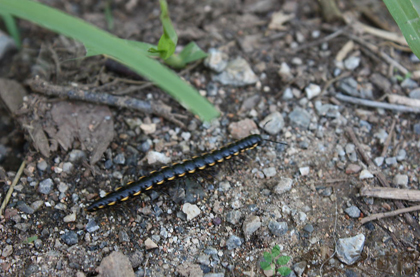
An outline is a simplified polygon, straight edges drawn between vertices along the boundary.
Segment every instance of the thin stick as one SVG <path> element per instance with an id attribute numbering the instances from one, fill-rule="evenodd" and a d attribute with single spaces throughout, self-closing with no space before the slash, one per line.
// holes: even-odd
<path id="1" fill-rule="evenodd" d="M 395 216 L 399 214 L 412 212 L 420 210 L 420 205 L 415 205 L 417 206 L 411 206 L 413 207 L 399 209 L 391 212 L 381 213 L 371 215 L 360 220 L 361 224 L 364 224 L 371 221 L 387 217 L 390 217 Z"/>
<path id="2" fill-rule="evenodd" d="M 327 81 L 324 86 L 320 94 L 320 96 L 324 94 L 324 93 L 328 88 L 330 86 L 335 82 L 337 82 L 337 81 L 347 77 L 351 75 L 351 74 L 352 73 L 347 71 L 336 77 Z"/>
<path id="3" fill-rule="evenodd" d="M 403 189 L 383 187 L 363 187 L 360 191 L 360 195 L 363 196 L 380 198 L 387 199 L 394 199 L 412 201 L 420 201 L 420 191 L 418 190 Z"/>
<path id="4" fill-rule="evenodd" d="M 15 186 L 18 182 L 25 166 L 25 161 L 23 161 L 10 187 L 0 208 L 0 218 L 3 214 L 3 212 L 10 199 L 13 192 Z"/>
<path id="5" fill-rule="evenodd" d="M 138 110 L 146 114 L 154 114 L 162 117 L 172 122 L 185 129 L 186 127 L 183 123 L 175 118 L 174 114 L 170 113 L 170 111 L 162 105 L 152 103 L 147 101 L 143 101 L 135 98 L 120 96 L 116 96 L 106 93 L 96 93 L 78 88 L 53 85 L 43 80 L 36 76 L 35 78 L 31 79 L 26 82 L 31 88 L 34 91 L 50 96 L 55 96 L 72 99 L 73 100 L 80 100 L 93 103 L 121 107 L 131 109 Z"/>
<path id="6" fill-rule="evenodd" d="M 347 30 L 347 28 L 342 28 L 327 36 L 318 40 L 311 42 L 296 48 L 292 50 L 292 53 L 296 53 L 308 48 L 310 48 L 321 44 L 325 42 L 327 42 L 336 37 L 337 37 Z"/>
<path id="7" fill-rule="evenodd" d="M 395 127 L 396 121 L 394 118 L 391 126 L 391 127 L 389 131 L 389 134 L 384 144 L 384 147 L 382 151 L 381 157 L 385 157 L 387 150 L 391 141 L 392 135 Z"/>
<path id="8" fill-rule="evenodd" d="M 376 177 L 381 184 L 385 187 L 390 187 L 390 185 L 386 179 L 385 176 L 382 171 L 378 170 L 373 163 L 366 153 L 363 150 L 363 149 L 360 144 L 351 127 L 347 127 L 346 130 L 350 138 L 354 144 L 355 144 L 356 148 L 361 155 L 365 162 L 368 166 L 371 171 Z M 420 239 L 420 228 L 419 223 L 414 220 L 409 214 L 404 214 L 404 217 L 407 223 L 412 226 L 414 230 L 413 234 L 415 235 L 417 239 Z M 394 202 L 398 209 L 403 209 L 405 208 L 404 204 L 400 201 L 399 200 L 395 200 Z"/>
<path id="9" fill-rule="evenodd" d="M 337 93 L 335 97 L 340 100 L 346 102 L 359 105 L 371 107 L 376 108 L 380 108 L 393 110 L 401 112 L 405 112 L 420 113 L 420 108 L 415 108 L 402 105 L 391 104 L 387 103 L 369 100 L 367 100 L 359 98 L 347 96 L 340 93 Z"/>

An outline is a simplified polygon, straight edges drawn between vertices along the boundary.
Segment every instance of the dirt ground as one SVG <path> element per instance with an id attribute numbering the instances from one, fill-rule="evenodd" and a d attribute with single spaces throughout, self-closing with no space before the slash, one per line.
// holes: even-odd
<path id="1" fill-rule="evenodd" d="M 397 40 L 391 41 L 367 30 L 366 25 L 400 35 L 399 30 L 381 1 L 337 1 L 343 17 L 329 22 L 317 1 L 234 0 L 230 1 L 212 0 L 201 1 L 169 0 L 171 18 L 178 33 L 180 48 L 193 40 L 206 52 L 213 48 L 229 62 L 242 57 L 255 74 L 256 81 L 244 86 L 222 84 L 216 73 L 201 61 L 177 72 L 221 111 L 221 117 L 210 123 L 202 123 L 164 92 L 141 78 L 117 67 L 102 57 L 84 58 L 84 45 L 25 21 L 19 21 L 23 46 L 20 52 L 11 52 L 0 60 L 1 94 L 3 104 L 0 109 L 0 198 L 3 202 L 21 164 L 25 161 L 22 172 L 0 221 L 0 276 L 272 276 L 272 272 L 262 270 L 263 253 L 279 244 L 282 255 L 290 256 L 291 276 L 418 276 L 420 228 L 418 211 L 364 222 L 368 216 L 414 206 L 417 202 L 367 197 L 361 194 L 365 188 L 386 186 L 413 191 L 418 190 L 420 135 L 418 108 L 397 111 L 379 106 L 390 101 L 385 95 L 401 95 L 415 102 L 419 95 L 419 60 Z M 170 182 L 121 204 L 91 212 L 84 211 L 86 207 L 100 196 L 161 167 L 163 163 L 153 163 L 152 158 L 160 159 L 164 164 L 181 161 L 247 136 L 251 132 L 258 132 L 267 140 L 287 143 L 287 145 L 267 141 L 253 150 L 209 170 Z M 181 115 L 186 128 L 182 128 L 158 115 L 145 114 L 128 109 L 57 98 L 34 92 L 30 82 L 35 75 L 50 84 L 132 97 L 171 107 L 173 113 Z M 126 1 L 115 0 L 112 6 L 114 25 L 113 33 L 119 37 L 156 44 L 161 34 L 158 2 L 138 0 Z M 87 21 L 103 29 L 107 29 L 103 1 L 41 1 Z M 357 237 L 362 240 L 361 250 L 353 242 L 341 249 L 342 239 Z M 17 95 L 24 100 L 20 107 L 11 104 Z M 362 100 L 355 104 L 349 103 L 349 98 Z M 346 263 L 346 254 L 352 261 Z"/>

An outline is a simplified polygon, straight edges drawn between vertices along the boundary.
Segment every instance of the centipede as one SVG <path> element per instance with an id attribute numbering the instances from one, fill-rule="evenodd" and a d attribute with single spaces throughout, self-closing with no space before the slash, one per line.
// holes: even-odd
<path id="1" fill-rule="evenodd" d="M 200 156 L 196 156 L 178 163 L 174 163 L 170 166 L 163 166 L 161 169 L 150 172 L 148 176 L 143 176 L 138 179 L 139 180 L 128 182 L 125 186 L 116 188 L 114 191 L 107 194 L 103 197 L 98 199 L 89 205 L 86 209 L 86 211 L 91 212 L 108 207 L 112 206 L 120 202 L 124 202 L 133 197 L 138 196 L 143 193 L 163 184 L 170 181 L 181 178 L 207 168 L 212 167 L 219 163 L 222 163 L 246 151 L 254 149 L 265 140 L 259 134 L 253 134 L 222 147 L 201 155 Z M 283 142 L 277 142 L 275 143 L 287 144 Z"/>

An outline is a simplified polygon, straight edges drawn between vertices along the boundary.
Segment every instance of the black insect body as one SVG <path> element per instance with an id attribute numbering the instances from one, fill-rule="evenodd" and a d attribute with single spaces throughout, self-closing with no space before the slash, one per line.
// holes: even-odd
<path id="1" fill-rule="evenodd" d="M 209 153 L 205 153 L 200 156 L 196 156 L 189 160 L 185 160 L 179 163 L 175 163 L 170 166 L 165 166 L 157 171 L 153 171 L 147 176 L 143 176 L 136 181 L 130 182 L 125 186 L 121 187 L 92 203 L 86 210 L 90 212 L 103 208 L 114 205 L 118 202 L 122 202 L 127 200 L 131 197 L 136 196 L 148 190 L 152 189 L 155 185 L 160 185 L 167 181 L 171 181 L 177 178 L 181 178 L 188 174 L 193 174 L 198 170 L 202 170 L 208 167 L 214 166 L 217 163 L 221 163 L 225 160 L 228 160 L 241 153 L 254 148 L 260 144 L 263 140 L 260 135 L 251 135 L 247 137 L 225 146 L 219 149 L 214 150 Z"/>

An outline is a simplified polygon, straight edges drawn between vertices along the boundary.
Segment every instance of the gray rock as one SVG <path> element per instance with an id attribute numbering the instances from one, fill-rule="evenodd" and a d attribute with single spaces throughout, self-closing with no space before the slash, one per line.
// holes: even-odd
<path id="1" fill-rule="evenodd" d="M 377 166 L 381 166 L 382 165 L 384 161 L 384 157 L 376 157 L 374 160 L 374 161 Z"/>
<path id="2" fill-rule="evenodd" d="M 289 87 L 287 87 L 284 91 L 282 97 L 282 99 L 288 101 L 286 100 L 290 100 L 294 98 L 294 96 L 291 88 Z"/>
<path id="3" fill-rule="evenodd" d="M 242 228 L 245 235 L 248 236 L 252 235 L 253 233 L 261 227 L 261 221 L 259 217 L 257 216 L 251 215 L 246 218 L 243 224 Z"/>
<path id="4" fill-rule="evenodd" d="M 70 162 L 65 162 L 63 165 L 63 172 L 67 173 L 71 173 L 73 171 L 74 165 Z"/>
<path id="5" fill-rule="evenodd" d="M 293 221 L 298 225 L 302 225 L 306 222 L 307 218 L 307 217 L 306 213 L 302 212 L 297 212 L 293 214 Z"/>
<path id="6" fill-rule="evenodd" d="M 74 212 L 68 215 L 63 218 L 63 222 L 67 223 L 71 222 L 75 222 L 76 220 L 76 213 Z"/>
<path id="7" fill-rule="evenodd" d="M 267 168 L 264 168 L 263 171 L 264 175 L 268 178 L 270 178 L 276 175 L 277 172 L 276 171 L 275 167 L 271 167 Z"/>
<path id="8" fill-rule="evenodd" d="M 210 264 L 210 256 L 205 254 L 202 254 L 198 256 L 197 261 L 198 263 L 209 266 Z"/>
<path id="9" fill-rule="evenodd" d="M 213 80 L 221 83 L 225 85 L 242 86 L 250 85 L 251 84 L 255 84 L 258 80 L 258 78 L 253 71 L 245 59 L 239 57 L 234 60 L 228 63 L 228 64 L 222 73 L 218 74 L 220 75 L 213 76 Z"/>
<path id="10" fill-rule="evenodd" d="M 372 173 L 366 169 L 362 170 L 359 176 L 360 181 L 361 180 L 365 179 L 372 178 L 374 177 Z"/>
<path id="11" fill-rule="evenodd" d="M 306 268 L 307 264 L 307 262 L 306 261 L 302 261 L 300 262 L 299 262 L 293 265 L 293 269 L 294 271 L 298 276 L 302 276 Z"/>
<path id="12" fill-rule="evenodd" d="M 46 161 L 44 160 L 42 160 L 38 162 L 37 165 L 38 170 L 43 171 L 45 171 L 47 169 L 48 165 Z"/>
<path id="13" fill-rule="evenodd" d="M 219 50 L 214 48 L 210 48 L 208 51 L 208 55 L 204 61 L 204 65 L 209 68 L 219 73 L 223 71 L 226 67 L 228 63 L 228 55 L 225 53 Z"/>
<path id="14" fill-rule="evenodd" d="M 20 230 L 24 232 L 26 232 L 31 226 L 31 224 L 27 223 L 18 223 L 14 225 L 15 228 Z"/>
<path id="15" fill-rule="evenodd" d="M 265 130 L 268 134 L 274 135 L 278 134 L 284 127 L 284 120 L 282 115 L 278 112 L 274 112 L 269 115 L 260 122 L 259 126 Z"/>
<path id="16" fill-rule="evenodd" d="M 350 77 L 351 78 L 346 78 L 339 82 L 338 89 L 344 93 L 349 95 L 351 96 L 358 97 L 360 96 L 360 92 L 358 90 L 358 84 L 356 80 L 354 78 Z"/>
<path id="17" fill-rule="evenodd" d="M 22 201 L 18 201 L 18 206 L 17 206 L 19 210 L 23 212 L 28 214 L 32 214 L 34 213 L 34 209 L 28 205 L 24 202 Z"/>
<path id="18" fill-rule="evenodd" d="M 388 165 L 393 165 L 397 164 L 397 160 L 396 157 L 390 157 L 385 159 L 385 163 Z"/>
<path id="19" fill-rule="evenodd" d="M 240 220 L 242 216 L 242 213 L 238 210 L 233 210 L 229 212 L 228 211 L 226 218 L 226 220 L 230 223 L 234 225 L 238 223 L 239 223 Z"/>
<path id="20" fill-rule="evenodd" d="M 287 233 L 288 229 L 288 226 L 286 222 L 284 222 L 270 221 L 268 225 L 268 229 L 270 230 L 273 235 L 277 236 L 281 236 Z"/>
<path id="21" fill-rule="evenodd" d="M 216 96 L 218 93 L 218 88 L 217 84 L 213 82 L 209 82 L 206 87 L 207 95 L 210 96 Z"/>
<path id="22" fill-rule="evenodd" d="M 360 57 L 355 56 L 351 56 L 353 57 L 350 57 L 345 60 L 344 61 L 344 67 L 349 70 L 353 70 L 357 68 L 360 64 Z"/>
<path id="23" fill-rule="evenodd" d="M 190 220 L 194 218 L 200 214 L 201 212 L 197 205 L 188 203 L 185 203 L 182 208 L 182 210 L 187 216 L 187 220 Z"/>
<path id="24" fill-rule="evenodd" d="M 417 82 L 409 78 L 407 78 L 402 81 L 404 82 L 401 82 L 401 87 L 403 88 L 414 89 L 418 87 L 418 86 Z"/>
<path id="25" fill-rule="evenodd" d="M 289 178 L 282 178 L 277 185 L 273 189 L 276 194 L 280 195 L 286 192 L 291 190 L 293 184 L 293 180 Z"/>
<path id="26" fill-rule="evenodd" d="M 393 183 L 398 186 L 400 186 L 404 188 L 407 188 L 408 186 L 408 175 L 402 174 L 397 174 L 393 179 Z"/>
<path id="27" fill-rule="evenodd" d="M 410 90 L 409 96 L 410 98 L 415 99 L 420 99 L 420 88 L 417 88 L 415 89 L 411 91 Z"/>
<path id="28" fill-rule="evenodd" d="M 414 123 L 413 129 L 414 133 L 418 135 L 420 134 L 420 123 L 416 123 L 415 125 Z"/>
<path id="29" fill-rule="evenodd" d="M 406 153 L 405 149 L 400 149 L 396 157 L 397 161 L 401 161 L 405 160 L 406 156 L 407 153 Z"/>
<path id="30" fill-rule="evenodd" d="M 227 241 L 226 240 L 226 245 L 229 251 L 230 250 L 235 249 L 241 246 L 242 242 L 240 238 L 234 235 L 231 235 Z"/>
<path id="31" fill-rule="evenodd" d="M 31 204 L 31 208 L 35 211 L 36 211 L 40 208 L 41 208 L 44 203 L 45 202 L 41 200 L 37 200 L 39 201 L 36 201 Z"/>
<path id="32" fill-rule="evenodd" d="M 126 161 L 124 153 L 120 153 L 118 154 L 114 157 L 113 161 L 115 164 L 124 165 Z"/>
<path id="33" fill-rule="evenodd" d="M 346 209 L 345 208 L 345 213 L 349 215 L 350 217 L 355 218 L 359 218 L 361 214 L 361 212 L 359 208 L 353 205 L 352 206 Z"/>
<path id="34" fill-rule="evenodd" d="M 309 126 L 311 119 L 311 115 L 305 110 L 299 107 L 295 107 L 295 109 L 288 115 L 291 125 L 305 129 L 307 129 Z"/>
<path id="35" fill-rule="evenodd" d="M 39 183 L 38 191 L 43 194 L 49 194 L 53 188 L 54 184 L 51 178 L 47 178 L 49 179 L 45 179 Z"/>
<path id="36" fill-rule="evenodd" d="M 362 233 L 358 235 L 353 237 L 339 239 L 336 246 L 337 253 L 337 257 L 344 263 L 348 265 L 352 265 L 353 264 L 359 259 L 364 247 L 365 237 Z"/>
<path id="37" fill-rule="evenodd" d="M 72 162 L 78 162 L 86 159 L 86 153 L 84 151 L 75 149 L 76 150 L 72 150 L 69 154 L 69 161 Z"/>
<path id="38" fill-rule="evenodd" d="M 85 226 L 87 232 L 92 233 L 100 229 L 100 228 L 97 224 L 94 219 L 89 219 L 88 223 L 86 224 L 86 228 Z"/>
<path id="39" fill-rule="evenodd" d="M 62 241 L 68 245 L 74 245 L 78 243 L 78 237 L 76 233 L 77 232 L 71 231 L 66 231 L 61 237 Z"/>
<path id="40" fill-rule="evenodd" d="M 378 132 L 374 133 L 373 137 L 378 138 L 381 144 L 385 144 L 384 143 L 386 140 L 388 136 L 388 133 L 383 129 L 379 129 Z"/>
<path id="41" fill-rule="evenodd" d="M 312 233 L 314 230 L 314 228 L 312 224 L 306 224 L 303 228 L 303 230 L 309 233 Z"/>
<path id="42" fill-rule="evenodd" d="M 307 95 L 308 100 L 310 100 L 317 96 L 321 93 L 321 87 L 318 85 L 311 83 L 305 88 L 306 97 Z"/>
<path id="43" fill-rule="evenodd" d="M 2 256 L 5 257 L 6 257 L 10 256 L 13 252 L 13 246 L 11 245 L 6 245 L 3 250 L 2 252 Z"/>
<path id="44" fill-rule="evenodd" d="M 130 237 L 128 236 L 127 232 L 126 232 L 122 230 L 120 230 L 118 234 L 118 238 L 120 243 L 124 242 L 128 242 L 130 241 Z"/>

